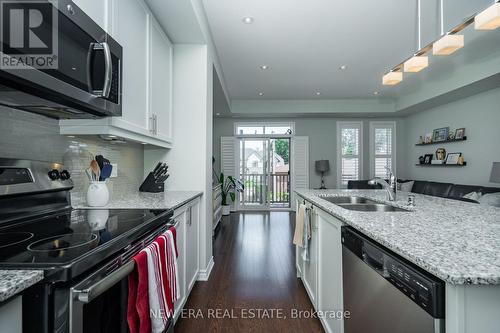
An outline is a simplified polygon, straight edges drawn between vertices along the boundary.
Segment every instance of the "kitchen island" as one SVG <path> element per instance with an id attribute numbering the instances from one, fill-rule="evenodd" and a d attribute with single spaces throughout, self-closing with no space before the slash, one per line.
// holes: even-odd
<path id="1" fill-rule="evenodd" d="M 383 190 L 297 190 L 298 203 L 305 203 L 318 209 L 321 220 L 336 223 L 336 227 L 343 226 L 350 226 L 405 259 L 446 282 L 446 332 L 497 332 L 500 322 L 498 315 L 500 309 L 500 209 L 447 199 L 415 194 L 415 207 L 407 207 L 408 194 L 399 193 L 396 202 L 387 202 L 387 192 Z M 341 197 L 352 196 L 362 197 L 408 210 L 396 212 L 364 212 L 347 210 L 324 199 L 333 196 Z M 306 280 L 305 284 L 311 297 L 322 294 L 321 282 L 311 287 Z M 337 252 L 335 260 L 341 262 L 341 256 Z M 318 267 L 316 275 L 321 275 L 322 269 Z M 320 276 L 309 280 L 322 281 Z M 320 229 L 319 238 L 321 244 L 322 231 Z M 333 250 L 341 248 L 338 243 Z M 307 277 L 307 272 L 299 272 Z M 320 258 L 317 266 L 321 266 Z M 321 252 L 320 245 L 317 252 Z"/>

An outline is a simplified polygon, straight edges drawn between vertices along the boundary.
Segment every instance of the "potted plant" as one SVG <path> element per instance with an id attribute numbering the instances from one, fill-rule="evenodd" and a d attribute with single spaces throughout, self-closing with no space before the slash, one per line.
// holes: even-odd
<path id="1" fill-rule="evenodd" d="M 234 176 L 229 176 L 225 178 L 223 173 L 221 173 L 219 179 L 220 184 L 222 184 L 222 215 L 226 216 L 230 214 L 230 204 L 228 204 L 228 194 L 232 202 L 234 202 L 236 198 L 236 192 L 243 192 L 244 188 L 244 185 L 242 181 L 233 177 Z"/>

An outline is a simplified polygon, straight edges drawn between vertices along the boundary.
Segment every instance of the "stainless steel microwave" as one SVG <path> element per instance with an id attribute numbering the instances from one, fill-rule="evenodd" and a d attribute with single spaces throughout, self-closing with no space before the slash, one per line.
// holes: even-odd
<path id="1" fill-rule="evenodd" d="M 70 0 L 59 0 L 55 2 L 44 0 L 34 1 L 0 2 L 2 19 L 0 77 L 0 105 L 42 114 L 55 118 L 89 118 L 109 116 L 122 116 L 122 46 Z"/>

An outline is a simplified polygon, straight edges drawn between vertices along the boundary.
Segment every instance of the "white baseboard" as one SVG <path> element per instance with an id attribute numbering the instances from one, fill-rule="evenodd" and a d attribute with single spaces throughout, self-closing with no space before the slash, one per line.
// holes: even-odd
<path id="1" fill-rule="evenodd" d="M 200 269 L 198 276 L 198 281 L 208 281 L 209 278 L 214 265 L 214 260 L 212 255 L 206 268 L 204 269 Z"/>

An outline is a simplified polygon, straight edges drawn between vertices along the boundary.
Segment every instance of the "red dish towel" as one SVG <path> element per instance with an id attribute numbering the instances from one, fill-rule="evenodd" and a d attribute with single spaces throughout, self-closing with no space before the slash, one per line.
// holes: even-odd
<path id="1" fill-rule="evenodd" d="M 172 233 L 174 246 L 175 250 L 175 254 L 177 258 L 178 256 L 178 252 L 176 240 L 176 228 L 173 226 L 168 229 L 168 231 L 170 231 Z"/>
<path id="2" fill-rule="evenodd" d="M 134 257 L 135 267 L 133 272 L 128 276 L 128 285 L 129 289 L 128 300 L 127 319 L 129 327 L 131 333 L 147 333 L 151 332 L 151 323 L 149 311 L 148 278 L 147 254 L 142 251 Z"/>
<path id="3" fill-rule="evenodd" d="M 169 317 L 171 317 L 173 313 L 173 307 L 167 302 L 168 298 L 167 296 L 172 292 L 168 289 L 169 285 L 167 278 L 164 251 L 161 250 L 157 239 L 153 243 L 143 250 L 147 253 L 148 263 L 149 301 L 149 305 L 151 312 L 151 333 L 159 333 L 164 331 Z"/>

